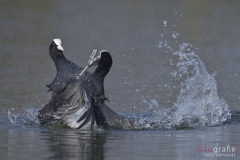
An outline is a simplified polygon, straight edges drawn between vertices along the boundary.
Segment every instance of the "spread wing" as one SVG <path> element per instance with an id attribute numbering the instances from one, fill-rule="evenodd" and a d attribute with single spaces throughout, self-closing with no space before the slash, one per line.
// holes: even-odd
<path id="1" fill-rule="evenodd" d="M 96 123 L 95 115 L 94 114 L 92 100 L 88 94 L 88 93 L 82 90 L 80 90 L 79 85 L 79 81 L 73 81 L 75 82 L 70 82 L 66 87 L 64 91 L 62 92 L 60 97 L 65 100 L 62 106 L 57 109 L 56 116 L 62 119 L 64 123 L 65 123 L 72 128 L 77 128 L 79 129 L 85 126 L 90 126 L 92 131 L 97 126 Z"/>
<path id="2" fill-rule="evenodd" d="M 65 124 L 72 128 L 76 128 L 79 129 L 85 127 L 87 128 L 90 127 L 92 131 L 97 126 L 95 117 L 93 109 L 92 99 L 88 94 L 88 93 L 83 90 L 79 89 L 80 84 L 78 80 L 72 80 L 71 82 L 67 84 L 65 88 L 59 93 L 53 95 L 49 103 L 41 110 L 40 111 L 39 120 L 40 118 L 40 124 L 42 120 L 42 124 L 46 123 L 46 121 L 53 119 L 62 119 Z M 49 117 L 49 112 L 52 116 L 52 119 L 50 115 Z"/>
<path id="3" fill-rule="evenodd" d="M 50 89 L 47 91 L 52 91 L 56 93 L 58 93 L 62 91 L 66 86 L 68 84 L 71 82 L 71 79 L 75 79 L 75 76 L 80 74 L 83 69 L 83 68 L 78 66 L 72 62 L 66 59 L 64 59 L 57 61 L 55 64 L 57 69 L 57 73 L 52 83 L 48 85 L 45 85 Z M 87 70 L 86 73 L 89 73 Z"/>

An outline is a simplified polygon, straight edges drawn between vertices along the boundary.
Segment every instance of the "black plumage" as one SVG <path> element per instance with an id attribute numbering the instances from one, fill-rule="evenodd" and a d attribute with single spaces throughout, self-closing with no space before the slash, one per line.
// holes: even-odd
<path id="1" fill-rule="evenodd" d="M 66 85 L 67 84 L 70 82 L 71 78 L 75 78 L 75 76 L 79 75 L 83 69 L 83 68 L 78 66 L 72 62 L 67 59 L 66 58 L 63 53 L 63 49 L 61 45 L 61 40 L 59 39 L 54 39 L 50 46 L 49 47 L 49 53 L 56 66 L 57 74 L 54 79 L 52 83 L 48 85 L 45 85 L 50 89 L 47 91 L 52 91 L 56 93 L 60 92 Z"/>
<path id="2" fill-rule="evenodd" d="M 92 74 L 87 71 L 84 75 L 80 76 L 76 76 L 84 69 L 81 67 L 79 67 L 65 58 L 61 49 L 62 47 L 59 48 L 54 45 L 55 41 L 53 41 L 49 48 L 50 55 L 55 63 L 57 70 L 57 75 L 54 80 L 49 86 L 50 90 L 54 92 L 48 104 L 45 105 L 39 112 L 38 118 L 41 124 L 44 124 L 54 119 L 60 119 L 69 126 L 73 128 L 78 128 L 89 127 L 93 130 L 99 125 L 113 127 L 129 127 L 133 126 L 133 122 L 130 119 L 120 116 L 110 109 L 105 103 L 106 98 L 104 92 L 104 79 L 110 70 L 112 63 L 112 58 L 108 51 L 103 51 L 100 53 L 100 57 L 97 68 L 95 70 Z"/>

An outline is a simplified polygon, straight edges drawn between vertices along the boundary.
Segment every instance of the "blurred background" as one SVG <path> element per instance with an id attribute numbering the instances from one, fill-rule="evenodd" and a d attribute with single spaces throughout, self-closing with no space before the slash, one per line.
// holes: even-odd
<path id="1" fill-rule="evenodd" d="M 43 128 L 20 126 L 10 122 L 9 117 L 18 118 L 20 114 L 27 112 L 23 108 L 39 109 L 48 102 L 51 94 L 47 92 L 46 84 L 50 84 L 56 75 L 55 66 L 48 53 L 48 48 L 54 38 L 61 38 L 66 58 L 80 66 L 85 67 L 93 49 L 108 50 L 113 58 L 113 65 L 105 80 L 105 94 L 110 100 L 109 106 L 118 113 L 141 113 L 150 107 L 145 101 L 155 100 L 160 107 L 171 107 L 176 103 L 182 83 L 186 79 L 174 77 L 172 73 L 177 69 L 176 65 L 179 57 L 172 54 L 180 49 L 180 45 L 184 43 L 192 44 L 191 51 L 198 55 L 204 64 L 209 74 L 217 73 L 214 78 L 217 82 L 218 95 L 225 100 L 232 110 L 239 110 L 240 98 L 239 74 L 240 64 L 240 32 L 239 28 L 240 24 L 240 0 L 180 0 L 155 0 L 151 1 L 125 0 L 120 1 L 114 0 L 83 0 L 79 1 L 67 0 L 30 0 L 0 0 L 0 106 L 1 140 L 2 144 L 1 155 L 22 158 L 39 156 L 43 157 L 57 158 L 70 155 L 74 158 L 79 156 L 91 157 L 96 160 L 105 157 L 118 159 L 129 158 L 145 159 L 143 158 L 159 159 L 158 154 L 165 158 L 182 157 L 197 157 L 201 154 L 195 152 L 195 146 L 219 146 L 227 144 L 234 145 L 239 145 L 239 130 L 234 126 L 210 127 L 203 130 L 179 131 L 172 130 L 148 131 L 137 132 L 133 131 L 126 132 L 122 131 L 101 133 L 83 133 L 71 131 L 47 131 Z M 94 67 L 89 70 L 94 72 Z"/>
<path id="2" fill-rule="evenodd" d="M 84 67 L 87 63 L 90 54 L 95 47 L 99 50 L 107 49 L 113 56 L 113 66 L 105 81 L 106 94 L 111 101 L 112 108 L 118 112 L 138 112 L 140 108 L 145 108 L 141 98 L 154 99 L 161 105 L 170 106 L 174 103 L 179 92 L 171 90 L 167 86 L 178 88 L 179 83 L 172 81 L 171 75 L 172 67 L 169 60 L 178 58 L 166 53 L 166 49 L 159 48 L 159 41 L 166 42 L 175 51 L 179 50 L 179 45 L 184 42 L 192 44 L 195 52 L 202 60 L 210 74 L 217 72 L 216 78 L 218 85 L 218 94 L 225 99 L 232 109 L 238 109 L 239 101 L 239 52 L 240 48 L 239 43 L 239 28 L 240 22 L 238 17 L 240 1 L 199 1 L 195 0 L 191 1 L 186 0 L 180 1 L 126 1 L 78 1 L 25 1 L 8 1 L 0 0 L 0 40 L 1 52 L 0 56 L 1 98 L 1 106 L 5 108 L 12 107 L 22 107 L 30 105 L 37 108 L 44 104 L 50 96 L 45 85 L 51 83 L 56 73 L 55 67 L 48 53 L 48 48 L 53 38 L 61 38 L 65 56 L 78 65 Z"/>

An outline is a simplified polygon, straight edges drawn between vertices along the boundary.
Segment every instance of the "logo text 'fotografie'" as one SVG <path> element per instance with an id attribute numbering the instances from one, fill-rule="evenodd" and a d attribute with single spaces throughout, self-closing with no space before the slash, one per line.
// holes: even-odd
<path id="1" fill-rule="evenodd" d="M 205 157 L 237 157 L 237 146 L 233 146 L 227 145 L 228 146 L 209 147 L 205 147 L 207 146 L 202 147 L 198 145 L 197 144 L 196 151 L 197 152 L 204 152 Z"/>

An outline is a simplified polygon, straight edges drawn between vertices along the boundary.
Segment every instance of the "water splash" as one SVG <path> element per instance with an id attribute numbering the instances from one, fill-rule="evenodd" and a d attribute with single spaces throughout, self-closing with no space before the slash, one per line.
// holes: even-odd
<path id="1" fill-rule="evenodd" d="M 22 108 L 22 109 L 17 111 L 13 109 L 8 110 L 8 118 L 13 125 L 18 126 L 23 128 L 32 127 L 39 127 L 41 126 L 37 116 L 38 116 L 39 112 L 39 109 L 29 107 L 27 108 Z M 50 121 L 52 122 L 46 124 L 48 130 L 49 129 L 68 129 L 70 128 L 66 125 L 61 122 L 63 121 L 57 120 L 53 121 Z M 15 114 L 16 113 L 18 114 Z"/>
<path id="2" fill-rule="evenodd" d="M 172 72 L 172 76 L 177 79 L 185 79 L 181 84 L 180 92 L 177 97 L 177 101 L 171 108 L 166 108 L 159 106 L 156 100 L 150 100 L 150 102 L 143 98 L 143 102 L 149 105 L 149 109 L 153 110 L 152 114 L 147 116 L 141 115 L 138 124 L 140 128 L 158 128 L 171 129 L 177 126 L 193 127 L 196 126 L 215 126 L 223 124 L 227 120 L 231 118 L 230 108 L 224 99 L 218 97 L 217 90 L 217 83 L 214 77 L 216 74 L 216 72 L 212 75 L 207 72 L 206 68 L 200 58 L 190 49 L 192 45 L 187 43 L 183 43 L 180 47 L 179 51 L 174 51 L 167 45 L 163 46 L 171 51 L 173 55 L 178 56 L 178 61 L 176 65 L 177 69 Z"/>
<path id="3" fill-rule="evenodd" d="M 17 125 L 15 126 L 20 126 L 25 127 L 27 125 L 39 125 L 39 122 L 37 117 L 38 113 L 38 111 L 39 109 L 32 108 L 28 107 L 30 108 L 24 108 L 23 107 L 24 111 L 14 111 L 18 113 L 17 114 L 13 113 L 14 109 L 9 109 L 8 112 L 8 118 L 12 124 Z"/>
<path id="4" fill-rule="evenodd" d="M 149 101 L 142 97 L 142 102 L 146 103 L 149 106 L 146 111 L 151 111 L 151 114 L 145 114 L 146 112 L 133 116 L 127 116 L 136 119 L 136 128 L 139 129 L 147 128 L 152 129 L 171 129 L 180 127 L 208 126 L 214 126 L 221 125 L 225 122 L 231 118 L 230 108 L 227 104 L 224 99 L 218 97 L 217 90 L 217 83 L 214 77 L 216 75 L 216 71 L 214 74 L 209 74 L 200 58 L 191 50 L 192 44 L 184 43 L 179 47 L 179 51 L 175 51 L 168 45 L 167 41 L 159 41 L 159 48 L 166 48 L 167 52 L 175 55 L 178 60 L 177 64 L 174 60 L 170 59 L 170 65 L 174 65 L 178 68 L 171 72 L 172 77 L 178 80 L 182 80 L 180 91 L 177 97 L 177 101 L 172 107 L 166 108 L 159 105 L 156 100 L 152 99 Z M 8 110 L 8 118 L 12 124 L 19 126 L 24 126 L 27 124 L 40 125 L 37 118 L 38 113 L 38 109 L 32 108 L 26 108 L 23 114 L 19 113 L 15 114 L 10 110 Z"/>

